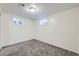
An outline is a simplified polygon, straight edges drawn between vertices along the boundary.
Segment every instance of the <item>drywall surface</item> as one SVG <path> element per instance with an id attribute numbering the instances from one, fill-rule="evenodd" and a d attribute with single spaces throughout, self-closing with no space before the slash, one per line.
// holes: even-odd
<path id="1" fill-rule="evenodd" d="M 37 39 L 48 43 L 53 45 L 58 46 L 71 51 L 79 53 L 78 52 L 78 41 L 79 39 L 77 39 L 78 30 L 78 26 L 79 14 L 79 7 L 77 8 L 75 8 L 60 12 L 56 14 L 52 15 L 48 17 L 48 24 L 46 25 L 40 25 L 39 22 L 41 21 L 37 20 L 36 21 L 36 37 Z"/>
<path id="2" fill-rule="evenodd" d="M 27 40 L 35 38 L 34 37 L 34 21 L 29 19 L 26 19 L 22 18 L 23 20 L 23 24 L 22 25 L 18 25 L 12 24 L 11 19 L 10 21 L 9 25 L 10 23 L 9 27 L 9 31 L 10 35 L 9 34 L 10 38 L 9 37 L 10 41 L 11 44 L 17 42 L 15 43 L 20 42 Z"/>
<path id="3" fill-rule="evenodd" d="M 77 36 L 78 42 L 78 54 L 79 52 L 79 18 L 78 21 L 78 32 Z"/>
<path id="4" fill-rule="evenodd" d="M 35 38 L 34 37 L 34 21 L 33 20 L 21 17 L 22 21 L 23 19 L 23 24 L 21 25 L 17 25 L 12 22 L 12 19 L 14 15 L 12 15 L 2 12 L 1 19 L 1 46 L 5 46 L 16 43 L 24 41 L 31 39 Z"/>
<path id="5" fill-rule="evenodd" d="M 8 38 L 9 34 L 8 31 L 9 33 L 9 25 L 8 27 L 9 23 L 8 25 L 9 17 L 9 15 L 5 14 L 6 13 L 1 12 L 1 46 L 3 46 L 7 44 L 8 42 L 9 36 Z"/>
<path id="6" fill-rule="evenodd" d="M 1 47 L 1 7 L 0 9 L 0 49 Z"/>

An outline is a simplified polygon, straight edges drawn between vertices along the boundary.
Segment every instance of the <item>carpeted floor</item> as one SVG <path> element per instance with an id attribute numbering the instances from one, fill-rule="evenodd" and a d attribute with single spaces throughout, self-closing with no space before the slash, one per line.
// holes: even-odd
<path id="1" fill-rule="evenodd" d="M 78 54 L 64 49 L 51 45 L 37 40 L 33 39 L 31 40 L 30 40 L 16 44 L 5 47 L 0 50 L 0 56 L 78 56 Z"/>

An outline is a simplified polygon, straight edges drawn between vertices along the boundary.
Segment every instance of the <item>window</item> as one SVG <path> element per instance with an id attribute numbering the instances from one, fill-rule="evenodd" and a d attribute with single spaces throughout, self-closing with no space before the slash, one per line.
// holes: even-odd
<path id="1" fill-rule="evenodd" d="M 46 25 L 48 23 L 48 19 L 46 18 L 42 18 L 44 19 L 40 19 L 40 25 Z"/>
<path id="2" fill-rule="evenodd" d="M 18 25 L 22 25 L 23 24 L 23 20 L 19 17 L 12 17 L 12 23 Z"/>

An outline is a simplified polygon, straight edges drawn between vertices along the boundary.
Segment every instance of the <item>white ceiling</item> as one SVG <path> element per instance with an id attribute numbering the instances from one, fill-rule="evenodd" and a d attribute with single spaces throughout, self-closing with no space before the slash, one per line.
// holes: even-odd
<path id="1" fill-rule="evenodd" d="M 39 12 L 38 13 L 34 13 L 33 15 L 33 13 L 29 13 L 27 10 L 26 12 L 17 4 L 19 3 L 5 3 L 1 4 L 0 2 L 0 6 L 3 12 L 8 13 L 15 15 L 24 17 L 28 18 L 35 19 L 45 16 L 48 16 L 58 12 L 60 12 L 64 10 L 70 9 L 71 8 L 78 7 L 79 5 L 78 3 L 34 3 L 36 4 L 32 3 L 34 4 L 28 3 L 23 3 L 27 6 L 34 5 L 39 9 Z"/>

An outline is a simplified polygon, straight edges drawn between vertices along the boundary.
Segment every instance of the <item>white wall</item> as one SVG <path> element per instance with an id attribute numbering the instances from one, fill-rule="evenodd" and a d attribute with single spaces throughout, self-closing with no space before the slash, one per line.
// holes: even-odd
<path id="1" fill-rule="evenodd" d="M 0 49 L 1 47 L 1 28 L 0 30 Z M 1 27 L 1 14 L 0 16 L 0 29 Z M 1 7 L 0 9 L 0 14 L 1 12 Z"/>
<path id="2" fill-rule="evenodd" d="M 11 19 L 9 25 L 9 30 L 10 36 L 9 34 L 10 38 L 9 37 L 10 41 L 9 39 L 10 43 L 10 44 L 14 43 L 12 44 L 19 42 L 25 41 L 31 39 L 35 38 L 34 37 L 34 23 L 35 25 L 34 20 L 22 18 L 24 22 L 22 23 L 24 24 L 20 26 L 12 24 Z"/>
<path id="3" fill-rule="evenodd" d="M 33 39 L 34 35 L 33 37 L 34 33 L 34 24 L 35 24 L 33 20 L 25 18 L 22 18 L 24 22 L 25 23 L 21 26 L 14 25 L 12 22 L 12 17 L 15 15 L 12 15 L 2 12 L 1 19 L 1 40 L 0 40 L 1 42 L 1 46 L 4 46 L 16 43 L 24 41 L 31 39 Z"/>
<path id="4" fill-rule="evenodd" d="M 9 25 L 8 23 L 9 19 L 8 20 L 9 16 L 10 15 L 4 14 L 2 11 L 1 14 L 1 46 L 3 46 L 7 44 L 9 37 L 8 39 L 9 34 L 8 32 L 9 30 L 8 24 Z"/>
<path id="5" fill-rule="evenodd" d="M 53 45 L 61 47 L 65 49 L 67 49 L 74 52 L 78 52 L 78 41 L 77 37 L 78 31 L 78 27 L 79 13 L 79 6 L 78 8 L 74 8 L 69 10 L 63 11 L 56 14 L 52 15 L 48 17 L 48 24 L 44 26 L 40 26 L 39 24 L 39 20 L 36 21 L 36 34 L 37 36 L 36 37 L 38 40 L 46 42 Z"/>
<path id="6" fill-rule="evenodd" d="M 79 52 L 79 18 L 78 21 L 78 32 L 77 36 L 78 42 L 78 54 Z"/>

